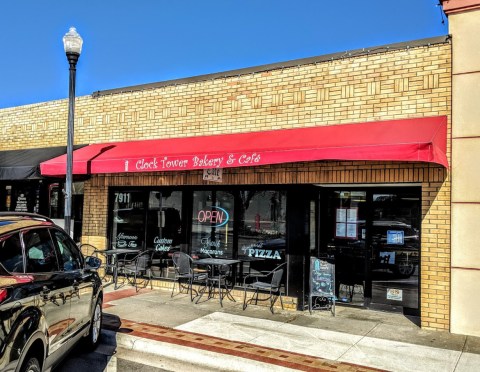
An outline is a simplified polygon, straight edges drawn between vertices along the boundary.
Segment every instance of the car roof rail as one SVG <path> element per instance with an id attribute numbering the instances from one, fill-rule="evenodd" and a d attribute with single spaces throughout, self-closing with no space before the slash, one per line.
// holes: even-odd
<path id="1" fill-rule="evenodd" d="M 50 218 L 40 214 L 27 212 L 15 212 L 11 211 L 13 212 L 0 212 L 0 217 L 30 217 L 30 218 L 39 220 L 43 220 L 47 222 L 54 223 Z"/>

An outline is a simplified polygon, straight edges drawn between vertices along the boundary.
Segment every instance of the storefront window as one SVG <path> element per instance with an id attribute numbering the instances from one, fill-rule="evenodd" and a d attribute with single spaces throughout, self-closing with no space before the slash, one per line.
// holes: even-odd
<path id="1" fill-rule="evenodd" d="M 181 242 L 182 226 L 181 214 L 182 208 L 182 192 L 178 191 L 174 192 L 167 192 L 151 191 L 149 194 L 147 217 L 146 245 L 147 249 L 152 249 L 158 252 L 170 252 L 179 246 Z"/>
<path id="2" fill-rule="evenodd" d="M 225 191 L 195 191 L 193 196 L 192 235 L 192 255 L 196 257 L 203 257 L 210 256 L 214 257 L 233 258 L 234 197 L 233 194 Z"/>
<path id="3" fill-rule="evenodd" d="M 172 257 L 173 252 L 181 250 L 182 236 L 182 220 L 181 216 L 182 208 L 182 191 L 149 191 L 148 202 L 146 230 L 146 245 L 147 249 L 151 249 L 153 253 L 151 270 L 154 277 L 166 277 L 174 273 L 170 268 L 173 266 Z"/>
<path id="4" fill-rule="evenodd" d="M 5 210 L 9 211 L 22 212 L 39 213 L 40 193 L 40 182 L 19 182 L 12 185 L 5 185 L 5 202 L 4 200 Z"/>
<path id="5" fill-rule="evenodd" d="M 116 189 L 110 194 L 111 216 L 111 242 L 113 248 L 132 248 L 140 250 L 152 250 L 152 273 L 155 277 L 172 278 L 172 254 L 176 251 L 182 251 L 191 255 L 194 259 L 209 257 L 239 259 L 242 263 L 234 268 L 240 284 L 243 279 L 242 275 L 256 271 L 271 270 L 286 260 L 286 191 L 191 190 L 172 190 L 159 188 L 157 189 Z M 191 226 L 186 226 L 186 220 L 182 214 L 186 209 L 191 211 Z M 240 219 L 235 221 L 237 215 Z"/>
<path id="6" fill-rule="evenodd" d="M 49 214 L 48 214 L 50 218 L 62 218 L 64 213 L 61 207 L 62 205 L 61 201 L 60 200 L 61 195 L 60 194 L 60 188 L 58 183 L 54 183 L 54 184 L 49 185 L 48 189 L 49 195 Z"/>
<path id="7" fill-rule="evenodd" d="M 114 248 L 122 248 L 143 249 L 145 246 L 145 209 L 144 193 L 140 191 L 119 191 L 114 193 L 113 198 L 112 244 Z"/>
<path id="8" fill-rule="evenodd" d="M 242 191 L 240 194 L 240 211 L 241 219 L 239 224 L 238 251 L 238 258 L 245 262 L 245 266 L 251 271 L 251 269 L 262 270 L 268 270 L 272 269 L 285 261 L 286 241 L 286 193 L 281 191 Z"/>
<path id="9" fill-rule="evenodd" d="M 64 194 L 63 192 L 64 184 L 60 183 L 53 183 L 48 186 L 48 217 L 55 219 L 59 219 L 64 218 Z M 72 212 L 72 216 L 76 222 L 81 222 L 83 214 L 83 204 L 84 186 L 84 182 L 73 182 L 72 185 Z"/>

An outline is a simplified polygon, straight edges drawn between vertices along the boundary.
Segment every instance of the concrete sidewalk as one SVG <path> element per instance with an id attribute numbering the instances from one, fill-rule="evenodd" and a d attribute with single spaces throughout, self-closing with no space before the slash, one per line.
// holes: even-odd
<path id="1" fill-rule="evenodd" d="M 244 312 L 240 303 L 225 300 L 223 309 L 216 298 L 196 304 L 191 302 L 188 294 L 177 294 L 171 299 L 170 291 L 144 289 L 137 293 L 134 288 L 129 287 L 113 290 L 113 285 L 105 288 L 103 336 L 115 339 L 117 346 L 190 362 L 211 369 L 230 371 L 246 371 L 250 370 L 271 371 L 303 370 L 308 371 L 367 371 L 376 370 L 399 371 L 480 371 L 480 338 L 456 335 L 448 333 L 422 330 L 404 315 L 338 306 L 336 318 L 327 311 L 297 312 L 276 310 L 272 315 L 267 307 L 249 305 Z"/>

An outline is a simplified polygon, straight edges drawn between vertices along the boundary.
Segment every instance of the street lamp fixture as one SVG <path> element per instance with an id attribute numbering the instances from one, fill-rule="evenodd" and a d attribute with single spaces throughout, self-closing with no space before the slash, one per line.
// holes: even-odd
<path id="1" fill-rule="evenodd" d="M 63 40 L 64 48 L 69 64 L 69 101 L 68 118 L 67 141 L 67 155 L 66 178 L 65 189 L 64 193 L 65 199 L 64 227 L 66 232 L 72 236 L 71 223 L 72 199 L 73 158 L 74 121 L 75 96 L 76 65 L 82 49 L 83 40 L 74 27 L 70 27 L 69 31 L 64 35 Z"/>

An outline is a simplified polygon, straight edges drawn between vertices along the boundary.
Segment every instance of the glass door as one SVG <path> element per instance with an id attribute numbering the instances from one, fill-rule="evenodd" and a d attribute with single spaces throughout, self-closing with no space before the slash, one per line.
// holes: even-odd
<path id="1" fill-rule="evenodd" d="M 406 188 L 394 190 L 381 190 L 372 194 L 372 219 L 371 236 L 372 258 L 372 303 L 414 309 L 419 309 L 419 271 L 421 215 L 420 188 Z"/>
<path id="2" fill-rule="evenodd" d="M 419 307 L 419 267 L 420 257 L 421 187 L 389 187 L 338 190 L 325 188 L 321 191 L 319 228 L 320 236 L 320 253 L 335 258 L 335 267 L 336 295 L 341 302 L 357 305 L 381 308 L 388 310 L 402 309 L 415 315 Z"/>
<path id="3" fill-rule="evenodd" d="M 367 191 L 341 190 L 328 190 L 321 199 L 321 224 L 320 228 L 321 240 L 321 253 L 335 258 L 335 274 L 336 293 L 339 301 L 353 304 L 364 305 L 364 296 L 368 294 L 369 270 L 369 246 L 366 242 L 367 200 Z"/>

